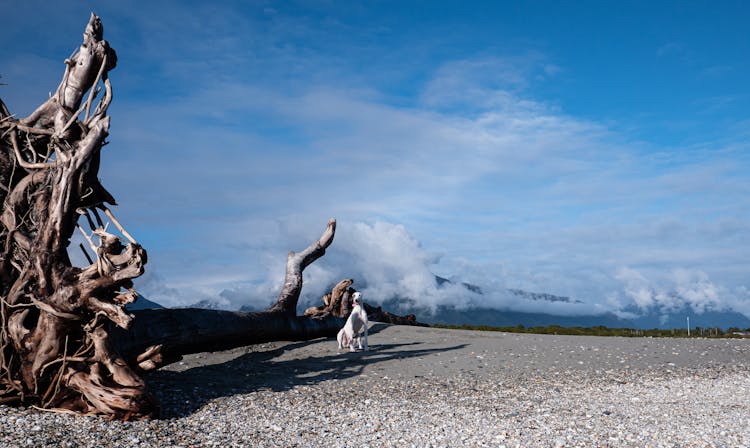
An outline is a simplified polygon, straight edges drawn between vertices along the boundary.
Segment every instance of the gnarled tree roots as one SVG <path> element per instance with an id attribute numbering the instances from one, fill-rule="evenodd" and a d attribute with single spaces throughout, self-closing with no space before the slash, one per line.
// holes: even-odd
<path id="1" fill-rule="evenodd" d="M 126 330 L 134 320 L 123 307 L 136 299 L 131 279 L 142 275 L 147 253 L 120 225 L 106 206 L 116 202 L 98 180 L 100 153 L 109 131 L 110 120 L 106 113 L 113 94 L 107 73 L 116 65 L 116 54 L 104 39 L 100 19 L 92 14 L 85 30 L 81 46 L 65 63 L 63 79 L 54 94 L 26 118 L 15 119 L 0 101 L 0 199 L 3 203 L 0 218 L 0 346 L 0 401 L 18 402 L 39 407 L 109 415 L 115 418 L 143 417 L 153 413 L 155 403 L 146 390 L 144 383 L 115 350 L 107 330 L 109 321 Z M 72 267 L 67 250 L 73 233 L 77 228 L 84 234 L 94 255 L 90 267 Z M 120 228 L 124 238 L 109 232 L 98 211 L 103 211 L 111 223 Z M 90 233 L 77 225 L 80 216 L 87 217 Z"/>

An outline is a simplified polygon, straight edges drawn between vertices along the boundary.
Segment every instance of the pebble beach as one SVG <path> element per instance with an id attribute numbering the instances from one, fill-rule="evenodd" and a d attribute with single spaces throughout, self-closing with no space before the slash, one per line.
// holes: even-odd
<path id="1" fill-rule="evenodd" d="M 734 339 L 627 338 L 520 334 L 396 326 L 373 324 L 369 352 L 338 352 L 334 338 L 302 342 L 274 342 L 221 352 L 195 354 L 145 377 L 162 406 L 162 416 L 147 421 L 119 422 L 0 405 L 0 446 L 61 447 L 200 447 L 204 446 L 259 447 L 728 447 L 750 447 L 750 340 Z"/>

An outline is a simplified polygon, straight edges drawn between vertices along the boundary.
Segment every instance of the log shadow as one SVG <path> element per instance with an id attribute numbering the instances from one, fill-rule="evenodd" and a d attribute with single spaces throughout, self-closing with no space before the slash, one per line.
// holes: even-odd
<path id="1" fill-rule="evenodd" d="M 303 358 L 279 359 L 285 352 L 320 343 L 319 340 L 290 343 L 278 348 L 248 353 L 223 363 L 195 367 L 182 371 L 160 370 L 145 376 L 149 387 L 161 404 L 161 419 L 187 417 L 213 399 L 262 390 L 285 391 L 298 386 L 312 385 L 329 380 L 343 380 L 361 375 L 366 366 L 398 359 L 415 358 L 434 353 L 462 349 L 466 344 L 442 348 L 418 349 L 422 342 L 391 343 L 372 345 L 369 351 L 347 352 L 326 349 L 319 354 Z M 326 348 L 329 342 L 335 343 L 334 339 L 328 338 Z"/>

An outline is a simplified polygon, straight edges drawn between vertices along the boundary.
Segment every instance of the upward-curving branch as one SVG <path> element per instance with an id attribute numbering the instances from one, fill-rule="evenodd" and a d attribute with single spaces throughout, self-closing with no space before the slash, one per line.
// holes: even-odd
<path id="1" fill-rule="evenodd" d="M 325 251 L 333 241 L 336 227 L 336 219 L 330 219 L 324 232 L 320 239 L 314 242 L 304 250 L 298 253 L 290 252 L 287 257 L 285 280 L 277 302 L 268 311 L 284 313 L 290 315 L 295 315 L 298 301 L 302 287 L 303 280 L 302 273 L 306 267 L 325 254 Z"/>

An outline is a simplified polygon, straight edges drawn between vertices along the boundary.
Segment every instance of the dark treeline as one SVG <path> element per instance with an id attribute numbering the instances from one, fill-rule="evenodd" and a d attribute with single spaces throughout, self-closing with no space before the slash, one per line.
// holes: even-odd
<path id="1" fill-rule="evenodd" d="M 500 327 L 481 325 L 451 325 L 433 324 L 432 327 L 452 329 L 522 333 L 541 334 L 572 335 L 605 336 L 638 337 L 678 337 L 735 338 L 750 337 L 750 328 L 746 329 L 731 327 L 727 329 L 695 327 L 690 329 L 689 336 L 687 328 L 673 329 L 650 329 L 612 328 L 604 326 L 582 327 L 564 327 L 557 325 L 527 327 L 523 325 Z"/>

